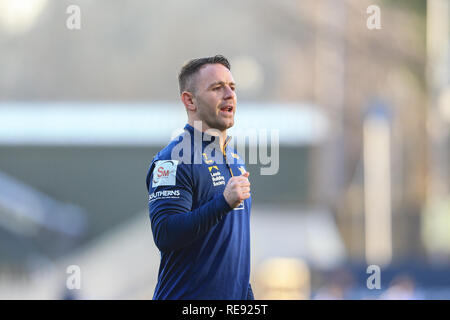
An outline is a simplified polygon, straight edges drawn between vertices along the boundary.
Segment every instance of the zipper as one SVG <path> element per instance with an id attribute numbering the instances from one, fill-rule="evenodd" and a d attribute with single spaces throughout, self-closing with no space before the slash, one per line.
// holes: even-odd
<path id="1" fill-rule="evenodd" d="M 225 160 L 225 163 L 229 170 L 232 177 L 234 176 L 232 170 L 227 161 L 226 150 L 225 150 L 228 143 L 231 139 L 231 137 L 227 137 L 227 138 L 224 143 L 222 150 L 221 150 Z"/>

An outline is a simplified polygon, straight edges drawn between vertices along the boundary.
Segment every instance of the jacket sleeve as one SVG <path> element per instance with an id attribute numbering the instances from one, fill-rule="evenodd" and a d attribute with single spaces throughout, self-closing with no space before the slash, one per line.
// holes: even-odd
<path id="1" fill-rule="evenodd" d="M 192 181 L 191 166 L 182 163 L 177 165 L 175 169 L 164 167 L 164 160 L 162 161 L 154 161 L 150 167 L 147 177 L 147 186 L 149 193 L 149 213 L 154 241 L 159 250 L 164 251 L 170 251 L 179 249 L 191 243 L 209 230 L 219 222 L 231 209 L 222 194 L 218 195 L 214 198 L 196 209 L 192 211 L 192 200 L 194 187 Z M 160 177 L 161 174 L 166 176 Z"/>

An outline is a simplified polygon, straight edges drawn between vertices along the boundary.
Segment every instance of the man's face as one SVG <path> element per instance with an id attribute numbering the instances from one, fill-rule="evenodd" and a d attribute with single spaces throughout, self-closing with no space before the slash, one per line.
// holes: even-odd
<path id="1" fill-rule="evenodd" d="M 203 121 L 203 129 L 214 128 L 223 131 L 233 126 L 237 99 L 235 91 L 235 84 L 230 71 L 226 67 L 221 64 L 207 64 L 200 69 L 196 76 L 194 84 L 195 85 L 194 102 L 197 108 L 196 115 L 197 120 Z"/>

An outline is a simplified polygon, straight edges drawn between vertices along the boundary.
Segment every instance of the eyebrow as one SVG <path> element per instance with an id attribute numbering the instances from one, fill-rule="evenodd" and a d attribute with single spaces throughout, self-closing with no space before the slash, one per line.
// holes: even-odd
<path id="1" fill-rule="evenodd" d="M 223 85 L 227 83 L 223 81 L 218 81 L 216 82 L 215 82 L 208 86 L 208 89 L 213 87 L 217 85 Z M 236 84 L 233 82 L 229 82 L 230 87 L 231 85 L 235 86 Z"/>

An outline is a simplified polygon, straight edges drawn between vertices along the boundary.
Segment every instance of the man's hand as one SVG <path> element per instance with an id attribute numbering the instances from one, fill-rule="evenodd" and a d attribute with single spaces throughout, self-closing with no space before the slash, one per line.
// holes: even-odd
<path id="1" fill-rule="evenodd" d="M 232 209 L 236 208 L 242 201 L 250 197 L 250 183 L 248 179 L 249 173 L 250 172 L 246 172 L 239 176 L 233 176 L 228 182 L 226 186 L 223 194 L 227 202 Z"/>

